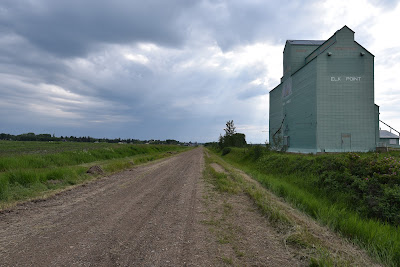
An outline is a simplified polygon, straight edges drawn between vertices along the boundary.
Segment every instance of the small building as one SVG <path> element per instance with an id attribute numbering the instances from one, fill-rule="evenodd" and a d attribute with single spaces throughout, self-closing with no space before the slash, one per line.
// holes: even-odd
<path id="1" fill-rule="evenodd" d="M 283 53 L 283 74 L 280 84 L 270 91 L 269 134 L 269 142 L 274 149 L 283 149 L 289 152 L 311 153 L 326 152 L 342 152 L 357 151 L 361 152 L 374 151 L 379 140 L 379 108 L 374 102 L 374 55 L 354 40 L 354 33 L 349 27 L 345 26 L 333 34 L 328 40 L 287 40 Z"/>
<path id="2" fill-rule="evenodd" d="M 400 148 L 399 144 L 399 140 L 400 136 L 397 135 L 390 132 L 386 130 L 380 130 L 380 139 L 379 146 L 386 147 L 393 147 Z"/>

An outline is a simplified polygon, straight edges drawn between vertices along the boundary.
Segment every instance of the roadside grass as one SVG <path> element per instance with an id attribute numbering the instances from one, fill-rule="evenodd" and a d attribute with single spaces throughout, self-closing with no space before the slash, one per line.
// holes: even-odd
<path id="1" fill-rule="evenodd" d="M 8 208 L 14 205 L 18 202 L 40 197 L 44 197 L 48 195 L 52 192 L 57 192 L 71 186 L 86 182 L 102 175 L 107 175 L 141 164 L 166 157 L 178 152 L 188 150 L 186 147 L 163 145 L 122 145 L 106 144 L 96 149 L 87 150 L 87 144 L 83 144 L 83 148 L 75 143 L 67 146 L 68 150 L 57 150 L 61 152 L 51 154 L 35 153 L 26 154 L 22 152 L 23 148 L 16 146 L 15 143 L 21 146 L 36 147 L 31 144 L 36 142 L 12 142 L 14 150 L 22 153 L 13 154 L 6 156 L 0 153 L 0 209 Z M 95 165 L 99 166 L 104 173 L 96 174 L 88 174 L 86 170 Z"/>
<path id="2" fill-rule="evenodd" d="M 109 160 L 105 163 L 104 163 L 99 166 L 102 166 L 102 170 L 107 173 L 112 173 L 116 172 L 120 170 L 126 169 L 134 166 L 134 162 L 130 159 L 118 159 L 116 160 Z"/>
<path id="3" fill-rule="evenodd" d="M 305 257 L 309 259 L 311 266 L 351 266 L 347 261 L 331 254 L 327 248 L 316 238 L 308 232 L 304 226 L 298 224 L 289 217 L 286 214 L 269 196 L 265 189 L 258 186 L 253 182 L 245 180 L 242 175 L 214 153 L 207 153 L 205 157 L 206 167 L 205 165 L 204 176 L 209 183 L 213 184 L 216 190 L 221 193 L 233 194 L 244 193 L 250 197 L 258 209 L 261 215 L 265 216 L 274 228 L 285 236 L 284 243 L 298 251 Z M 220 221 L 212 220 L 205 223 L 219 229 L 225 234 L 217 234 L 219 244 L 226 244 L 230 243 L 235 251 L 237 257 L 243 257 L 245 253 L 237 249 L 235 237 L 235 233 L 228 230 L 229 226 L 224 227 L 222 221 L 228 210 L 230 211 L 232 207 L 224 203 L 222 219 Z M 224 168 L 224 172 L 217 172 L 210 166 L 213 162 Z"/>
<path id="4" fill-rule="evenodd" d="M 290 173 L 284 170 L 283 164 L 299 164 L 294 161 L 300 155 L 292 155 L 276 153 L 267 157 L 278 162 L 274 171 L 270 162 L 267 168 L 260 166 L 266 159 L 261 156 L 256 159 L 252 158 L 249 152 L 245 153 L 242 149 L 232 149 L 230 153 L 224 156 L 224 160 L 236 167 L 244 171 L 258 181 L 264 186 L 273 192 L 320 222 L 334 230 L 366 250 L 370 255 L 380 262 L 387 266 L 400 266 L 400 226 L 372 218 L 364 217 L 352 207 L 355 203 L 349 203 L 353 197 L 342 192 L 333 190 L 329 192 L 323 190 L 317 185 L 318 178 L 311 172 L 307 174 L 308 169 L 312 169 L 317 159 L 311 157 L 303 159 L 297 169 L 292 166 L 292 170 L 298 169 Z M 312 266 L 321 266 L 320 259 L 312 259 Z M 326 155 L 340 160 L 340 155 Z M 324 260 L 325 264 L 322 265 L 332 266 L 329 260 Z M 378 155 L 378 157 L 383 157 L 386 161 L 386 156 Z M 370 155 L 361 155 L 361 157 L 367 157 Z M 398 205 L 394 201 L 393 205 Z"/>

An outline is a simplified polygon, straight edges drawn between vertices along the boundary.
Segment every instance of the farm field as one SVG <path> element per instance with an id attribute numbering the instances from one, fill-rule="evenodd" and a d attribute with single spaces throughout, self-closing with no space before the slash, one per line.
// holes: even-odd
<path id="1" fill-rule="evenodd" d="M 47 154 L 78 150 L 89 150 L 102 148 L 113 147 L 118 147 L 120 144 L 104 143 L 75 142 L 63 142 L 59 141 L 53 142 L 27 141 L 0 141 L 0 156 L 18 155 L 29 154 Z"/>
<path id="2" fill-rule="evenodd" d="M 400 202 L 400 154 L 396 151 L 381 154 L 373 153 L 353 153 L 314 155 L 302 155 L 269 151 L 259 145 L 249 148 L 235 148 L 229 149 L 222 154 L 220 150 L 211 150 L 227 162 L 244 171 L 263 186 L 315 219 L 368 251 L 370 255 L 385 265 L 390 266 L 399 266 L 400 258 L 400 230 L 399 226 Z"/>
<path id="3" fill-rule="evenodd" d="M 174 153 L 187 150 L 187 147 L 163 145 L 140 145 L 97 143 L 58 142 L 0 141 L 0 208 L 8 207 L 19 201 L 24 201 L 33 198 L 41 197 L 90 180 L 99 176 L 109 174 L 146 162 L 170 156 Z M 91 173 L 87 173 L 91 166 L 96 166 Z"/>

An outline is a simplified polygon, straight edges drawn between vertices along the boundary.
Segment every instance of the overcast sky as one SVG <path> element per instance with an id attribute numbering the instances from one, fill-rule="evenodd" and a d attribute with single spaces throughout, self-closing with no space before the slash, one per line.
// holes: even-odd
<path id="1" fill-rule="evenodd" d="M 282 54 L 286 39 L 308 39 L 325 40 L 346 24 L 355 32 L 355 39 L 375 56 L 375 103 L 380 106 L 380 119 L 400 130 L 400 36 L 397 32 L 400 24 L 400 1 L 360 0 L 297 1 L 241 0 L 145 0 L 0 0 L 0 132 L 18 134 L 29 132 L 94 137 L 152 139 L 207 142 L 217 140 L 227 120 L 234 120 L 238 132 L 245 133 L 248 143 L 265 143 L 268 133 L 269 91 L 279 84 L 282 73 Z"/>

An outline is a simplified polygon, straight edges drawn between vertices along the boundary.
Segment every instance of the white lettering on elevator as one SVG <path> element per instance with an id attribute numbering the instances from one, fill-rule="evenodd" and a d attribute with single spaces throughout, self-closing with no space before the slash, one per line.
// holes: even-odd
<path id="1" fill-rule="evenodd" d="M 331 82 L 337 82 L 346 81 L 353 82 L 357 82 L 361 81 L 361 77 L 359 75 L 358 77 L 352 76 L 339 77 L 341 76 L 337 77 L 330 77 Z"/>

